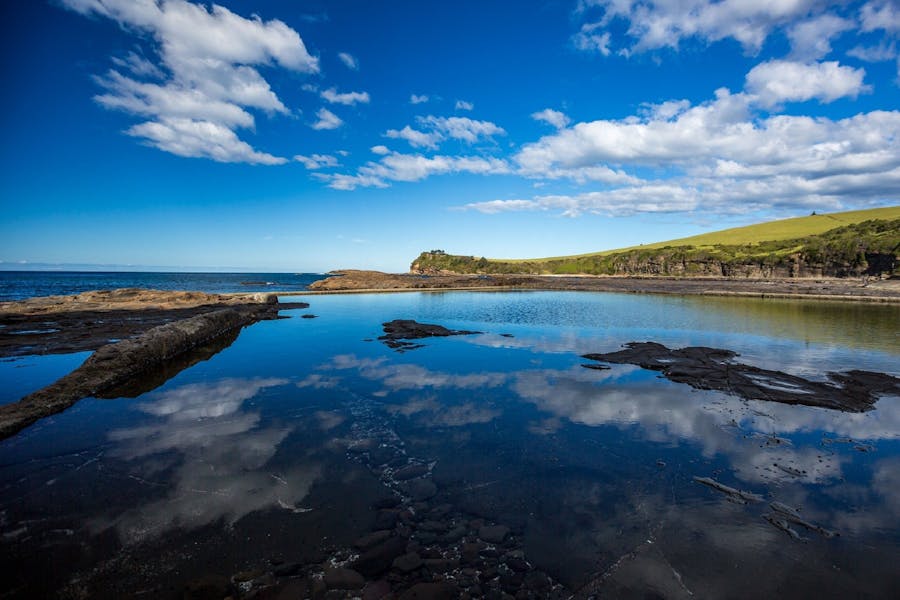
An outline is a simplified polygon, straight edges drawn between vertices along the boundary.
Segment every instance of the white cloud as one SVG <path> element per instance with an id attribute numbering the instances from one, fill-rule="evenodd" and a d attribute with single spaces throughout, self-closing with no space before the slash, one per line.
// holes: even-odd
<path id="1" fill-rule="evenodd" d="M 328 102 L 333 104 L 352 105 L 359 103 L 370 103 L 370 97 L 368 92 L 360 92 L 338 93 L 335 88 L 330 88 L 321 92 L 321 97 Z"/>
<path id="2" fill-rule="evenodd" d="M 128 134 L 144 138 L 151 145 L 182 156 L 204 157 L 223 162 L 250 162 L 277 164 L 286 160 L 255 151 L 237 137 L 234 128 L 254 126 L 253 118 L 244 108 L 255 108 L 271 113 L 288 113 L 287 109 L 253 65 L 276 65 L 299 72 L 313 73 L 318 71 L 318 59 L 310 55 L 298 33 L 279 20 L 263 21 L 260 17 L 244 18 L 217 4 L 210 8 L 182 0 L 170 0 L 163 3 L 127 0 L 62 0 L 66 6 L 82 14 L 109 17 L 127 30 L 150 35 L 156 43 L 160 64 L 156 65 L 134 53 L 112 61 L 136 78 L 167 78 L 161 83 L 149 84 L 113 71 L 98 80 L 107 90 L 96 99 L 105 107 L 149 117 L 149 121 L 129 128 Z"/>
<path id="3" fill-rule="evenodd" d="M 371 146 L 370 151 L 377 155 L 385 155 L 390 153 L 390 150 L 386 146 L 382 145 Z"/>
<path id="4" fill-rule="evenodd" d="M 317 177 L 326 182 L 332 189 L 351 190 L 361 187 L 388 187 L 392 181 L 413 182 L 422 180 L 434 175 L 457 173 L 467 173 L 485 175 L 510 173 L 509 163 L 501 159 L 472 156 L 445 156 L 439 155 L 428 157 L 418 154 L 409 154 L 391 153 L 383 156 L 378 162 L 370 162 L 360 167 L 355 175 L 337 174 L 321 174 Z"/>
<path id="5" fill-rule="evenodd" d="M 569 124 L 570 120 L 564 113 L 548 108 L 531 114 L 532 119 L 545 122 L 553 126 L 558 129 L 561 129 L 565 127 Z"/>
<path id="6" fill-rule="evenodd" d="M 608 40 L 604 41 L 604 34 L 593 33 L 597 30 L 608 27 L 613 21 L 621 21 L 627 26 L 626 35 L 633 41 L 625 53 L 640 52 L 663 48 L 678 48 L 681 40 L 696 39 L 709 43 L 731 38 L 739 42 L 748 53 L 758 52 L 765 40 L 773 31 L 823 9 L 829 5 L 838 3 L 827 0 L 721 0 L 717 2 L 712 0 L 583 0 L 582 8 L 585 13 L 598 9 L 602 15 L 599 21 L 595 21 L 574 37 L 575 45 L 584 50 L 596 50 L 609 52 Z"/>
<path id="7" fill-rule="evenodd" d="M 442 139 L 440 135 L 435 132 L 425 132 L 413 129 L 408 125 L 400 130 L 388 130 L 385 134 L 386 137 L 394 139 L 401 139 L 406 140 L 412 147 L 436 148 L 438 142 Z"/>
<path id="8" fill-rule="evenodd" d="M 315 170 L 323 168 L 336 167 L 340 165 L 336 156 L 320 154 L 314 154 L 309 156 L 301 155 L 295 155 L 293 160 L 302 164 L 309 170 Z"/>
<path id="9" fill-rule="evenodd" d="M 352 55 L 348 53 L 344 52 L 338 53 L 338 57 L 341 61 L 348 69 L 355 70 L 359 70 L 359 64 L 357 59 Z"/>
<path id="10" fill-rule="evenodd" d="M 869 87 L 863 84 L 864 70 L 839 65 L 836 61 L 809 64 L 780 60 L 774 60 L 757 65 L 746 75 L 746 89 L 755 96 L 760 105 L 767 107 L 777 106 L 784 102 L 795 102 L 816 99 L 822 102 L 831 102 L 843 97 L 856 98 L 860 93 L 868 91 Z"/>
<path id="11" fill-rule="evenodd" d="M 827 56 L 832 50 L 830 43 L 833 38 L 855 27 L 855 22 L 827 13 L 817 17 L 797 23 L 789 28 L 787 32 L 792 48 L 792 56 L 800 60 L 816 60 Z"/>
<path id="12" fill-rule="evenodd" d="M 475 120 L 465 117 L 437 117 L 429 115 L 424 117 L 417 117 L 417 126 L 421 129 L 414 129 L 408 125 L 400 130 L 388 130 L 384 136 L 394 139 L 404 139 L 414 147 L 436 149 L 440 142 L 449 139 L 459 140 L 470 144 L 489 139 L 496 135 L 506 135 L 504 130 L 492 122 Z"/>
<path id="13" fill-rule="evenodd" d="M 475 108 L 473 103 L 461 100 L 457 100 L 455 104 L 455 109 L 458 110 L 471 111 Z"/>
<path id="14" fill-rule="evenodd" d="M 343 125 L 343 121 L 336 115 L 330 111 L 322 107 L 316 114 L 318 120 L 310 126 L 316 130 L 329 130 L 336 129 Z"/>
<path id="15" fill-rule="evenodd" d="M 284 164 L 287 159 L 256 151 L 248 144 L 240 139 L 233 130 L 223 125 L 207 120 L 202 121 L 188 118 L 168 117 L 160 117 L 154 121 L 150 121 L 133 126 L 125 132 L 129 135 L 141 138 L 148 144 L 159 149 L 179 156 L 208 158 L 221 162 L 241 162 L 270 165 Z"/>
<path id="16" fill-rule="evenodd" d="M 576 48 L 583 51 L 592 52 L 597 52 L 604 56 L 609 56 L 611 52 L 610 48 L 611 36 L 610 32 L 595 33 L 597 29 L 602 28 L 603 23 L 587 23 L 582 26 L 580 31 L 573 37 L 573 42 Z"/>
<path id="17" fill-rule="evenodd" d="M 429 100 L 429 96 L 425 95 L 421 95 L 411 94 L 410 99 L 410 103 L 414 105 L 418 104 L 427 103 Z"/>
<path id="18" fill-rule="evenodd" d="M 127 70 L 135 76 L 140 77 L 145 77 L 161 79 L 165 76 L 161 69 L 145 58 L 132 51 L 123 58 L 117 57 L 111 57 L 111 61 L 119 67 Z"/>
<path id="19" fill-rule="evenodd" d="M 747 79 L 750 90 L 736 94 L 720 88 L 713 100 L 694 106 L 683 100 L 645 106 L 635 115 L 619 120 L 600 120 L 575 124 L 524 146 L 511 159 L 510 169 L 518 174 L 537 179 L 571 179 L 579 183 L 600 182 L 604 188 L 571 193 L 469 203 L 466 208 L 491 213 L 510 211 L 552 211 L 572 216 L 588 212 L 618 215 L 639 212 L 704 211 L 712 214 L 741 213 L 765 209 L 806 210 L 882 204 L 900 199 L 900 111 L 875 111 L 837 120 L 774 114 L 761 119 L 755 112 L 759 106 L 783 101 L 815 98 L 824 101 L 864 91 L 862 72 L 826 62 L 823 66 L 799 64 L 783 71 L 784 61 L 776 64 L 777 77 L 763 69 Z M 782 81 L 792 83 L 783 90 L 769 84 Z"/>
<path id="20" fill-rule="evenodd" d="M 872 31 L 883 30 L 890 33 L 900 32 L 900 9 L 895 2 L 888 0 L 874 0 L 864 5 L 860 11 L 860 18 L 862 25 L 861 30 L 867 32 Z"/>
<path id="21" fill-rule="evenodd" d="M 897 48 L 895 43 L 888 44 L 883 41 L 879 45 L 866 47 L 864 46 L 856 46 L 847 51 L 847 55 L 866 62 L 879 62 L 896 60 L 898 56 Z"/>

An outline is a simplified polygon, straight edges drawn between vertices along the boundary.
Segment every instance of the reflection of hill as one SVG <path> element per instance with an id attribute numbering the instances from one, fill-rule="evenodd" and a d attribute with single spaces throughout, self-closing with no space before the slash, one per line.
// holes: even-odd
<path id="1" fill-rule="evenodd" d="M 900 310 L 897 306 L 856 303 L 802 302 L 787 300 L 722 297 L 685 297 L 684 302 L 704 312 L 714 312 L 729 320 L 731 331 L 762 334 L 772 337 L 796 339 L 808 342 L 845 345 L 856 348 L 866 348 L 900 355 Z"/>

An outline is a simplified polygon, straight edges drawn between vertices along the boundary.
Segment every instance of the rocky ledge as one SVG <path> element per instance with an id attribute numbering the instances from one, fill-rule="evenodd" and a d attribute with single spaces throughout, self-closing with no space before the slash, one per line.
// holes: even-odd
<path id="1" fill-rule="evenodd" d="M 283 308 L 306 308 L 306 303 L 279 305 L 275 295 L 247 295 L 225 296 L 186 292 L 166 292 L 130 289 L 107 292 L 92 292 L 75 296 L 40 298 L 18 303 L 3 303 L 0 307 L 0 317 L 5 325 L 0 336 L 0 346 L 6 355 L 36 354 L 36 348 L 25 340 L 35 337 L 43 337 L 39 350 L 60 352 L 98 348 L 79 368 L 54 383 L 11 404 L 0 406 L 0 439 L 4 439 L 42 418 L 59 412 L 88 396 L 101 396 L 122 386 L 132 385 L 138 377 L 150 374 L 152 379 L 156 371 L 182 359 L 186 354 L 236 333 L 243 327 L 261 320 L 278 318 L 278 311 Z M 114 331 L 127 339 L 109 340 Z M 15 332 L 23 327 L 34 326 L 45 328 Z"/>
<path id="2" fill-rule="evenodd" d="M 611 353 L 582 355 L 586 359 L 604 363 L 637 365 L 643 368 L 661 372 L 668 379 L 700 389 L 721 391 L 750 400 L 763 400 L 795 405 L 804 405 L 853 412 L 863 412 L 871 409 L 879 396 L 887 394 L 900 394 L 900 379 L 886 374 L 859 370 L 853 370 L 841 373 L 827 373 L 832 382 L 813 381 L 778 371 L 769 370 L 732 361 L 738 354 L 730 350 L 702 347 L 689 347 L 673 350 L 654 342 L 632 342 L 625 345 L 625 349 Z M 585 367 L 596 368 L 592 363 Z"/>

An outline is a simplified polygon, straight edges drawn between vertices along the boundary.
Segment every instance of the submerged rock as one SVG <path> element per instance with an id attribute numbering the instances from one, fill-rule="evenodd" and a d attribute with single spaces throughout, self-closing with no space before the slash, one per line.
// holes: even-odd
<path id="1" fill-rule="evenodd" d="M 728 486 L 708 477 L 702 477 L 694 476 L 692 480 L 712 488 L 725 494 L 730 501 L 741 504 L 746 504 L 749 502 L 760 502 L 764 499 L 760 495 L 753 493 L 744 491 Z"/>
<path id="2" fill-rule="evenodd" d="M 701 347 L 689 347 L 673 350 L 656 342 L 631 342 L 622 350 L 610 353 L 582 355 L 587 359 L 605 363 L 638 365 L 643 368 L 661 372 L 668 379 L 700 389 L 723 391 L 747 399 L 771 401 L 788 404 L 820 407 L 850 412 L 863 412 L 871 409 L 879 396 L 886 394 L 900 394 L 900 379 L 886 374 L 859 370 L 827 374 L 834 383 L 809 380 L 782 372 L 764 369 L 732 361 L 738 354 L 729 350 Z"/>

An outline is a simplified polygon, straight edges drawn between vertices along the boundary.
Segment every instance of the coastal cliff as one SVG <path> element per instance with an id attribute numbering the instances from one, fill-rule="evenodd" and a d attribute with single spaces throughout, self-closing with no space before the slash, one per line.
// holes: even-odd
<path id="1" fill-rule="evenodd" d="M 412 263 L 410 272 L 420 274 L 491 274 L 572 275 L 576 274 L 626 276 L 707 277 L 773 279 L 820 277 L 890 277 L 900 272 L 900 219 L 888 220 L 872 220 L 833 229 L 821 234 L 782 240 L 742 244 L 680 245 L 646 248 L 641 247 L 613 252 L 569 257 L 528 260 L 496 260 L 447 254 L 439 250 L 423 252 Z"/>

